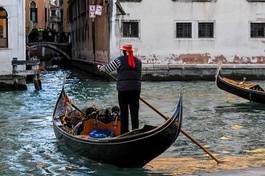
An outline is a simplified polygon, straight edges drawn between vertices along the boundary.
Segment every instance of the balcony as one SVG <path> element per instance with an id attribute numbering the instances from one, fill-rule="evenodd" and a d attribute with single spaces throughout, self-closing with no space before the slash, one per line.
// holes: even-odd
<path id="1" fill-rule="evenodd" d="M 58 16 L 50 16 L 49 19 L 50 22 L 61 22 L 61 18 Z"/>

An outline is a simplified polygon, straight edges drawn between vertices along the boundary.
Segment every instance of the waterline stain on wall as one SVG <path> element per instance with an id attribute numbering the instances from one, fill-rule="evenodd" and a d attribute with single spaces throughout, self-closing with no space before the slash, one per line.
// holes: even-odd
<path id="1" fill-rule="evenodd" d="M 167 57 L 165 57 L 153 54 L 148 56 L 139 56 L 139 57 L 145 65 L 146 64 L 221 64 L 219 63 L 226 64 L 265 64 L 265 56 L 246 56 L 230 55 L 232 56 L 217 55 L 213 56 L 208 53 L 204 53 L 200 54 L 198 53 L 194 53 L 196 54 L 181 54 L 179 55 L 175 54 L 171 54 Z"/>

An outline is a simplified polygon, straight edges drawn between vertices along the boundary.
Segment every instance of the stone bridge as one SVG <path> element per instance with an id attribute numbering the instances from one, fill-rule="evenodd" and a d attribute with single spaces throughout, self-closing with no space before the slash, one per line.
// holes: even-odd
<path id="1" fill-rule="evenodd" d="M 48 48 L 58 53 L 62 56 L 69 61 L 71 60 L 71 51 L 70 44 L 68 43 L 64 43 L 48 42 L 35 42 L 31 43 L 27 43 L 27 47 L 32 48 L 37 48 L 41 47 Z"/>

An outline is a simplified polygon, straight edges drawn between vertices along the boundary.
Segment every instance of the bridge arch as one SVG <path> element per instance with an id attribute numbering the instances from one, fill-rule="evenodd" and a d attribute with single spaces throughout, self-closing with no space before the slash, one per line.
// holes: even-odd
<path id="1" fill-rule="evenodd" d="M 66 44 L 61 44 L 50 42 L 35 42 L 33 43 L 29 43 L 28 42 L 27 47 L 32 48 L 36 48 L 41 47 L 48 48 L 58 53 L 68 60 L 69 61 L 71 60 L 71 56 L 63 50 L 59 48 L 61 47 L 58 46 L 64 46 L 68 47 L 70 45 Z"/>

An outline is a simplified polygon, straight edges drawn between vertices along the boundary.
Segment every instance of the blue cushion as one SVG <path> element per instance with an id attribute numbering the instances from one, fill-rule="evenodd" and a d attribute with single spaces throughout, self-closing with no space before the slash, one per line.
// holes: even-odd
<path id="1" fill-rule="evenodd" d="M 114 131 L 106 129 L 96 129 L 92 130 L 89 134 L 90 137 L 96 138 L 100 138 L 113 137 L 115 136 Z"/>

